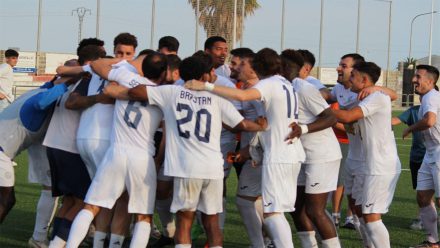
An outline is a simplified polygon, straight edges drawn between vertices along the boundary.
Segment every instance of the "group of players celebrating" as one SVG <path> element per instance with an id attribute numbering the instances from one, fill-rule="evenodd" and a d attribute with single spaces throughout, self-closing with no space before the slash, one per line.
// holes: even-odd
<path id="1" fill-rule="evenodd" d="M 0 221 L 4 220 L 15 202 L 13 160 L 22 150 L 28 149 L 30 181 L 42 184 L 43 188 L 37 208 L 36 226 L 28 244 L 32 247 L 78 247 L 87 235 L 92 224 L 95 228 L 92 247 L 104 247 L 107 238 L 109 247 L 121 247 L 130 228 L 132 236 L 129 247 L 147 247 L 152 229 L 152 217 L 156 209 L 163 228 L 161 237 L 154 247 L 175 243 L 178 248 L 191 247 L 191 230 L 195 218 L 202 226 L 207 238 L 207 247 L 222 247 L 226 208 L 226 179 L 235 165 L 238 178 L 236 204 L 252 247 L 293 247 L 291 228 L 284 213 L 291 214 L 302 247 L 318 247 L 318 239 L 322 247 L 341 248 L 334 221 L 326 211 L 328 194 L 336 190 L 342 175 L 345 189 L 354 218 L 354 225 L 361 238 L 363 247 L 375 248 L 390 247 L 390 237 L 380 215 L 388 212 L 401 170 L 391 123 L 391 102 L 398 97 L 393 90 L 375 85 L 382 71 L 374 62 L 366 62 L 362 56 L 354 53 L 342 56 L 338 68 L 338 83 L 330 91 L 310 74 L 315 59 L 309 51 L 288 49 L 279 54 L 267 47 L 255 53 L 250 48 L 239 48 L 228 51 L 227 41 L 218 35 L 206 39 L 204 50 L 182 60 L 176 55 L 180 44 L 173 36 L 160 38 L 158 51 L 142 50 L 136 58 L 137 37 L 123 32 L 114 39 L 114 58 L 105 56 L 104 42 L 95 38 L 85 39 L 78 46 L 78 60 L 72 60 L 57 69 L 57 76 L 39 88 L 25 93 L 0 113 Z M 434 66 L 418 65 L 413 80 L 416 91 L 422 96 L 418 122 L 405 129 L 403 137 L 413 132 L 422 132 L 425 141 L 426 153 L 417 178 L 417 187 L 421 221 L 428 234 L 427 240 L 416 247 L 438 247 L 437 214 L 431 198 L 439 195 L 440 121 L 436 117 L 440 110 L 440 94 L 434 88 L 440 73 Z M 349 140 L 348 153 L 343 155 L 333 128 L 346 132 Z M 54 209 L 57 209 L 49 244 L 46 231 Z M 61 207 L 56 207 L 58 195 L 63 197 Z M 331 109 L 329 103 L 339 103 L 339 109 Z M 230 55 L 230 66 L 224 63 Z"/>

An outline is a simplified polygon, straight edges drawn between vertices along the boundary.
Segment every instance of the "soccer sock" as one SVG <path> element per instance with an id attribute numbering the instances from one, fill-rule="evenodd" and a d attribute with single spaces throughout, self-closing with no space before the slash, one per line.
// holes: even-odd
<path id="1" fill-rule="evenodd" d="M 359 222 L 359 232 L 361 236 L 363 243 L 364 247 L 368 247 L 372 248 L 374 247 L 370 237 L 369 238 L 369 233 L 368 235 L 366 224 L 363 218 L 358 218 Z"/>
<path id="2" fill-rule="evenodd" d="M 84 209 L 77 214 L 77 215 L 74 220 L 69 234 L 69 238 L 67 241 L 66 248 L 75 248 L 79 246 L 82 241 L 86 236 L 90 225 L 94 218 L 94 216 L 92 212 L 88 210 Z"/>
<path id="3" fill-rule="evenodd" d="M 223 211 L 220 213 L 219 214 L 219 226 L 222 232 L 223 232 L 224 228 L 225 221 L 226 217 L 226 199 L 227 198 L 223 197 L 222 202 L 223 207 Z"/>
<path id="4" fill-rule="evenodd" d="M 107 233 L 99 231 L 95 231 L 93 242 L 93 248 L 104 248 L 104 243 L 107 236 Z"/>
<path id="5" fill-rule="evenodd" d="M 56 232 L 56 236 L 57 236 L 66 241 L 67 241 L 72 224 L 72 221 L 66 219 L 62 219 L 57 233 Z"/>
<path id="6" fill-rule="evenodd" d="M 175 248 L 191 248 L 191 244 L 177 244 L 176 243 Z"/>
<path id="7" fill-rule="evenodd" d="M 318 247 L 317 241 L 315 235 L 315 231 L 304 231 L 300 232 L 297 232 L 297 234 L 300 240 L 302 248 L 303 247 L 309 247 L 311 248 Z"/>
<path id="8" fill-rule="evenodd" d="M 333 237 L 335 238 L 325 239 L 327 240 L 322 240 L 322 248 L 341 248 L 340 241 L 339 243 L 339 238 L 337 237 Z"/>
<path id="9" fill-rule="evenodd" d="M 123 244 L 125 237 L 126 236 L 115 234 L 112 233 L 110 237 L 109 248 L 121 248 Z"/>
<path id="10" fill-rule="evenodd" d="M 49 248 L 64 248 L 66 244 L 66 241 L 57 236 L 56 235 L 52 241 L 50 241 Z"/>
<path id="11" fill-rule="evenodd" d="M 437 212 L 435 206 L 431 204 L 425 207 L 421 208 L 420 209 L 420 218 L 422 222 L 423 226 L 426 231 L 427 235 L 427 240 L 430 242 L 434 243 L 439 241 L 439 238 L 437 224 Z"/>
<path id="12" fill-rule="evenodd" d="M 56 197 L 52 197 L 51 190 L 42 190 L 40 196 L 37 206 L 36 213 L 36 217 L 33 235 L 32 236 L 33 240 L 42 241 L 46 240 L 47 236 L 48 227 L 50 223 L 53 211 L 56 206 Z"/>
<path id="13" fill-rule="evenodd" d="M 264 219 L 264 223 L 266 226 L 270 236 L 272 237 L 272 241 L 273 241 L 276 247 L 291 248 L 293 248 L 293 244 L 291 230 L 290 226 L 283 214 L 275 214 L 271 216 Z"/>
<path id="14" fill-rule="evenodd" d="M 170 207 L 172 202 L 172 197 L 170 197 L 164 200 L 156 200 L 156 209 L 163 228 L 163 235 L 167 237 L 173 238 L 176 230 L 175 221 L 173 215 L 170 211 Z"/>
<path id="15" fill-rule="evenodd" d="M 253 247 L 264 247 L 264 240 L 262 230 L 262 221 L 255 208 L 254 201 L 247 200 L 240 197 L 236 197 L 236 204 L 240 214 L 243 222 L 245 226 L 246 231 Z"/>
<path id="16" fill-rule="evenodd" d="M 151 227 L 150 223 L 149 223 L 145 221 L 138 221 L 135 225 L 132 238 L 130 245 L 131 248 L 143 247 L 147 247 L 150 235 Z"/>
<path id="17" fill-rule="evenodd" d="M 62 218 L 58 217 L 55 217 L 53 221 L 53 225 L 52 232 L 49 237 L 50 240 L 53 240 L 55 237 L 61 223 Z"/>
<path id="18" fill-rule="evenodd" d="M 389 235 L 388 231 L 382 221 L 383 220 L 377 220 L 379 221 L 371 222 L 366 224 L 366 228 L 370 238 L 375 247 L 391 248 L 390 247 L 390 242 Z"/>
<path id="19" fill-rule="evenodd" d="M 336 213 L 332 213 L 331 216 L 333 221 L 336 227 L 337 226 L 341 223 L 339 223 L 340 221 L 340 213 L 338 212 Z"/>

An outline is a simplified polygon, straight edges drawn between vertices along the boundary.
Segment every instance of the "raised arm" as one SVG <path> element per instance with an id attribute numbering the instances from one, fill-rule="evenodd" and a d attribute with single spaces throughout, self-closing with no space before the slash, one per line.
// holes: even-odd
<path id="1" fill-rule="evenodd" d="M 357 106 L 349 110 L 338 110 L 334 109 L 332 110 L 338 122 L 345 123 L 351 123 L 363 118 L 364 116 L 362 109 L 359 107 Z"/>
<path id="2" fill-rule="evenodd" d="M 84 72 L 83 67 L 81 66 L 61 66 L 57 67 L 56 71 L 58 75 L 69 76 L 73 76 L 78 74 Z"/>
<path id="3" fill-rule="evenodd" d="M 93 71 L 101 77 L 107 80 L 108 80 L 109 73 L 112 68 L 112 65 L 117 63 L 121 61 L 121 59 L 117 58 L 113 58 L 111 59 L 101 59 L 93 61 L 90 65 Z"/>
<path id="4" fill-rule="evenodd" d="M 427 112 L 423 117 L 423 118 L 414 124 L 405 129 L 402 134 L 402 138 L 404 138 L 408 136 L 411 132 L 418 131 L 422 131 L 430 128 L 434 126 L 436 122 L 436 114 L 432 112 Z"/>
<path id="5" fill-rule="evenodd" d="M 207 82 L 203 82 L 196 80 L 191 80 L 186 82 L 184 86 L 188 89 L 192 90 L 203 91 L 203 90 L 210 91 L 218 95 L 226 98 L 240 101 L 244 101 L 257 100 L 261 99 L 261 94 L 257 89 L 251 88 L 244 90 L 233 88 L 215 85 Z"/>
<path id="6" fill-rule="evenodd" d="M 314 122 L 307 124 L 307 128 L 309 133 L 316 132 L 325 129 L 334 125 L 338 122 L 335 116 L 330 108 L 328 108 L 321 112 L 318 116 L 318 117 Z"/>
<path id="7" fill-rule="evenodd" d="M 358 95 L 358 99 L 361 100 L 362 100 L 371 94 L 377 91 L 382 91 L 382 92 L 390 97 L 391 101 L 395 101 L 396 100 L 398 96 L 396 92 L 393 90 L 389 88 L 380 86 L 373 86 L 363 89 Z"/>
<path id="8" fill-rule="evenodd" d="M 111 97 L 116 99 L 125 100 L 131 100 L 131 99 L 128 94 L 129 90 L 130 89 L 126 87 L 118 84 L 119 83 L 114 82 L 110 82 L 104 89 L 103 92 L 106 96 Z"/>

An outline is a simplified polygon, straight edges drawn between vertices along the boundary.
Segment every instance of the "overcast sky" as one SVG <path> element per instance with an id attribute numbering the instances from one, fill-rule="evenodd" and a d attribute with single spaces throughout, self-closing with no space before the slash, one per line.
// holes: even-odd
<path id="1" fill-rule="evenodd" d="M 83 37 L 96 37 L 96 0 L 43 0 L 42 18 L 41 51 L 48 52 L 74 53 L 78 42 L 78 16 L 71 11 L 79 7 L 85 7 L 91 10 L 91 15 L 87 14 L 84 18 L 83 29 Z M 120 32 L 130 32 L 138 37 L 139 44 L 138 51 L 150 47 L 151 13 L 152 0 L 101 0 L 100 37 L 105 41 L 107 52 L 111 54 L 113 38 Z M 355 51 L 356 43 L 357 11 L 357 0 L 325 0 L 322 66 L 327 67 L 335 67 L 343 54 Z M 36 51 L 38 0 L 0 0 L 0 49 L 6 49 L 10 47 L 18 47 L 22 51 Z M 286 0 L 285 48 L 299 48 L 311 50 L 318 57 L 319 48 L 320 0 Z M 156 20 L 154 40 L 154 48 L 156 48 L 158 39 L 165 35 L 174 35 L 181 43 L 180 55 L 184 57 L 193 54 L 195 47 L 195 21 L 194 12 L 186 0 L 156 0 Z M 368 60 L 376 62 L 382 67 L 386 68 L 388 29 L 389 3 L 376 0 L 362 0 L 361 11 L 360 44 L 360 52 Z M 259 0 L 260 8 L 245 21 L 244 46 L 257 50 L 267 46 L 280 51 L 281 15 L 281 0 Z M 418 14 L 431 12 L 431 0 L 394 0 L 392 12 L 391 67 L 396 67 L 398 61 L 403 60 L 408 56 L 411 19 Z M 428 55 L 429 47 L 429 38 L 430 14 L 415 19 L 413 35 L 413 57 L 420 58 Z M 435 14 L 432 53 L 440 56 L 440 14 Z M 201 48 L 206 37 L 204 30 L 200 27 L 199 48 Z M 434 0 L 436 10 L 440 10 L 440 0 Z"/>

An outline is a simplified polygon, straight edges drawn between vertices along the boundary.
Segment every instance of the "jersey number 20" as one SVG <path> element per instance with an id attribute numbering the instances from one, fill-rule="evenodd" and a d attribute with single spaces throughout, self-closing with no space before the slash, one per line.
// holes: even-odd
<path id="1" fill-rule="evenodd" d="M 198 140 L 202 142 L 209 143 L 211 127 L 211 114 L 205 109 L 201 109 L 196 112 L 196 123 L 195 127 L 194 134 Z M 181 103 L 177 103 L 177 111 L 179 112 L 186 111 L 187 114 L 184 118 L 177 120 L 177 128 L 180 136 L 188 139 L 190 136 L 190 131 L 185 130 L 187 131 L 182 130 L 181 125 L 191 121 L 193 117 L 193 111 L 189 105 Z M 206 117 L 206 122 L 205 131 L 204 135 L 200 135 L 201 131 L 200 127 L 201 123 L 201 119 L 204 114 Z"/>

